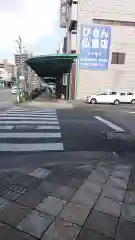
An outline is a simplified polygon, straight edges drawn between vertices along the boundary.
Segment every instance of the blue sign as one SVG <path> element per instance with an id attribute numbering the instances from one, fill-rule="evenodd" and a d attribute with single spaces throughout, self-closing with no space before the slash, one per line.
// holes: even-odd
<path id="1" fill-rule="evenodd" d="M 81 25 L 81 33 L 80 52 L 80 68 L 85 69 L 105 70 L 108 69 L 109 54 L 111 37 L 111 28 L 107 26 L 95 26 Z"/>

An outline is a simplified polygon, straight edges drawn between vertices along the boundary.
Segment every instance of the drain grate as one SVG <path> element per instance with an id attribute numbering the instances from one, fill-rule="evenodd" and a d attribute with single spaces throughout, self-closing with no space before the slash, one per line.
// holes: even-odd
<path id="1" fill-rule="evenodd" d="M 17 184 L 16 179 L 18 177 L 23 174 L 21 174 L 16 172 L 12 172 L 8 173 L 7 172 L 4 172 L 0 173 L 0 196 L 9 200 L 15 200 L 22 195 L 27 191 L 27 188 L 19 185 Z"/>

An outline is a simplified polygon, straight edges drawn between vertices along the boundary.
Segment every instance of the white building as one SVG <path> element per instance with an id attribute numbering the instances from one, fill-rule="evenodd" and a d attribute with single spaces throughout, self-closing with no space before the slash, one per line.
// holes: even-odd
<path id="1" fill-rule="evenodd" d="M 135 91 L 135 0 L 116 0 L 112 1 L 108 0 L 67 0 L 67 22 L 66 26 L 67 30 L 67 53 L 75 53 L 79 54 L 79 60 L 76 65 L 76 72 L 75 95 L 77 99 L 85 99 L 86 96 L 92 94 L 98 90 L 111 89 L 131 90 Z M 108 42 L 107 46 L 103 46 L 104 40 L 109 41 L 110 36 L 110 45 Z M 107 47 L 108 49 L 108 53 L 103 60 L 102 51 L 104 55 Z M 97 45 L 99 42 L 101 52 L 100 52 Z M 108 33 L 107 27 L 110 28 L 110 35 Z M 104 38 L 102 34 L 104 31 Z M 95 45 L 92 46 L 93 42 Z"/>
<path id="2" fill-rule="evenodd" d="M 1 61 L 0 64 L 0 88 L 9 87 L 10 87 L 13 81 L 13 77 L 15 77 L 15 70 L 14 65 L 5 60 L 3 61 Z"/>

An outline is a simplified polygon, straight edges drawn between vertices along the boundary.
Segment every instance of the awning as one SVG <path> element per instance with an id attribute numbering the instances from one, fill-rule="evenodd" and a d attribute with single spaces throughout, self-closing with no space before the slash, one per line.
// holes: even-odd
<path id="1" fill-rule="evenodd" d="M 62 73 L 66 73 L 70 72 L 72 65 L 73 61 L 79 56 L 75 54 L 57 54 L 55 55 L 49 55 L 41 56 L 30 58 L 25 62 L 41 77 L 52 77 L 56 78 L 62 75 L 64 74 Z"/>

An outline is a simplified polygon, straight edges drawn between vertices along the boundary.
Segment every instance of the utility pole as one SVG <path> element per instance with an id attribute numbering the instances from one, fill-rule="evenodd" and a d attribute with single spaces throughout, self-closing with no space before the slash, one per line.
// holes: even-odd
<path id="1" fill-rule="evenodd" d="M 21 76 L 25 75 L 23 73 L 23 68 L 22 55 L 22 39 L 20 35 L 19 36 L 19 37 L 16 41 L 18 45 L 20 57 L 20 70 Z"/>
<path id="2" fill-rule="evenodd" d="M 14 41 L 17 43 L 19 51 L 20 59 L 19 63 L 20 61 L 20 75 L 17 81 L 17 85 L 18 89 L 17 94 L 17 102 L 20 102 L 20 96 L 22 96 L 22 92 L 20 90 L 20 81 L 23 81 L 21 80 L 25 81 L 24 76 L 23 62 L 22 59 L 22 39 L 20 35 L 19 34 L 19 38 Z M 25 92 L 26 90 L 26 82 L 25 84 Z"/>

